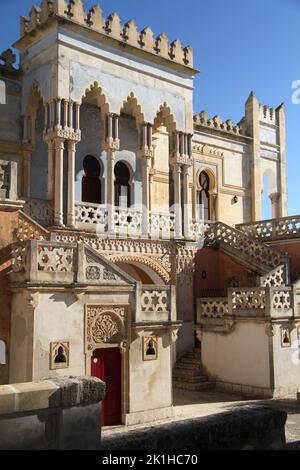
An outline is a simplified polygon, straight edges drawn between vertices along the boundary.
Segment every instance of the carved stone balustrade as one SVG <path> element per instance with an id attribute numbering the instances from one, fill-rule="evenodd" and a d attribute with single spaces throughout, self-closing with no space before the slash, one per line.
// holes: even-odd
<path id="1" fill-rule="evenodd" d="M 144 286 L 138 285 L 137 305 L 136 314 L 136 322 L 172 322 L 176 321 L 176 291 L 175 286 L 143 285 Z"/>
<path id="2" fill-rule="evenodd" d="M 296 295 L 291 287 L 268 287 L 264 288 L 260 287 L 253 287 L 249 288 L 232 288 L 228 289 L 228 298 L 197 298 L 197 325 L 212 331 L 227 333 L 231 330 L 236 320 L 246 318 L 271 320 L 291 318 L 299 316 L 299 312 L 294 312 L 294 306 L 296 303 L 294 299 Z"/>
<path id="3" fill-rule="evenodd" d="M 175 214 L 171 213 L 170 214 L 154 213 L 150 213 L 150 222 L 149 227 L 150 237 L 155 239 L 166 239 L 166 240 L 174 238 L 175 228 Z"/>
<path id="4" fill-rule="evenodd" d="M 104 233 L 107 229 L 107 210 L 106 206 L 102 205 L 94 204 L 90 203 L 76 202 L 75 205 L 75 223 L 77 228 L 86 230 L 88 226 L 89 229 L 98 233 Z"/>
<path id="5" fill-rule="evenodd" d="M 259 241 L 249 237 L 241 231 L 220 222 L 211 223 L 205 234 L 205 241 L 206 245 L 211 246 L 218 244 L 221 250 L 230 255 L 232 254 L 244 264 L 249 265 L 252 269 L 254 268 L 262 275 L 266 274 L 280 265 L 287 262 L 286 258 L 282 256 L 279 252 L 273 249 Z"/>
<path id="6" fill-rule="evenodd" d="M 207 231 L 210 227 L 210 223 L 208 222 L 202 221 L 190 220 L 189 227 L 189 236 L 191 240 L 204 243 L 206 230 Z"/>
<path id="7" fill-rule="evenodd" d="M 236 227 L 241 231 L 242 231 L 248 236 L 252 238 L 258 239 L 262 241 L 271 241 L 288 239 L 300 237 L 300 215 L 295 216 L 286 217 L 261 221 L 248 224 L 241 224 Z"/>
<path id="8" fill-rule="evenodd" d="M 20 242 L 13 245 L 11 254 L 12 256 L 12 272 L 10 275 L 12 282 L 51 282 L 67 284 L 74 282 L 77 263 L 77 244 L 63 244 L 54 242 L 31 240 L 30 241 Z"/>
<path id="9" fill-rule="evenodd" d="M 114 211 L 114 225 L 116 234 L 123 236 L 135 236 L 140 237 L 142 233 L 142 212 L 138 210 L 130 208 L 125 208 L 117 207 Z"/>

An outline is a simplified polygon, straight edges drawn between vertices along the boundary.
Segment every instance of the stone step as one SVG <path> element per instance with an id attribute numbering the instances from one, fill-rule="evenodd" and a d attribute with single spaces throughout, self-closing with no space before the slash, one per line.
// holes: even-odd
<path id="1" fill-rule="evenodd" d="M 202 376 L 204 375 L 202 371 L 201 367 L 197 369 L 194 369 L 180 368 L 176 365 L 173 370 L 173 374 L 175 374 L 183 378 L 186 376 L 194 376 L 192 377 L 198 376 Z"/>
<path id="2" fill-rule="evenodd" d="M 213 390 L 215 387 L 215 382 L 192 383 L 181 381 L 179 381 L 175 380 L 177 381 L 173 381 L 173 387 L 179 389 L 183 390 L 196 391 L 204 391 Z"/>
<path id="3" fill-rule="evenodd" d="M 201 363 L 201 359 L 199 358 L 194 358 L 183 356 L 185 357 L 182 357 L 179 361 L 179 363 L 190 364 L 195 364 L 200 365 Z"/>
<path id="4" fill-rule="evenodd" d="M 176 364 L 176 368 L 182 369 L 197 370 L 197 371 L 201 370 L 201 363 L 183 363 L 179 362 Z"/>
<path id="5" fill-rule="evenodd" d="M 176 382 L 194 383 L 194 384 L 207 382 L 208 380 L 207 376 L 201 375 L 191 376 L 193 375 L 185 375 L 185 377 L 179 375 L 175 373 L 173 373 L 173 381 Z"/>
<path id="6" fill-rule="evenodd" d="M 198 353 L 192 352 L 188 352 L 188 353 L 183 356 L 183 357 L 188 358 L 194 358 L 200 360 L 201 360 L 201 355 Z"/>

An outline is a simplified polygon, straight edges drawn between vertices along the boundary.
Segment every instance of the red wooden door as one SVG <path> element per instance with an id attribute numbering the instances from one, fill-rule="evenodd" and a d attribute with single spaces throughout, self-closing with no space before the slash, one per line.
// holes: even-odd
<path id="1" fill-rule="evenodd" d="M 101 422 L 102 426 L 121 424 L 121 356 L 119 348 L 110 348 L 108 349 L 101 349 L 95 350 L 92 358 L 91 371 L 91 375 L 97 377 L 106 383 L 106 393 L 105 398 L 102 402 L 102 413 Z"/>

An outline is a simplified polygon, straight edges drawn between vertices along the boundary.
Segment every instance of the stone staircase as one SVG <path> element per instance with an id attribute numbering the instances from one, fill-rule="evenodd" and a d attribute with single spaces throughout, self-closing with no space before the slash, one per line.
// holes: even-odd
<path id="1" fill-rule="evenodd" d="M 214 389 L 216 383 L 212 382 L 209 382 L 207 376 L 203 375 L 201 364 L 201 352 L 200 348 L 194 348 L 193 350 L 187 353 L 177 361 L 173 370 L 173 387 L 177 389 L 193 391 L 205 391 Z"/>

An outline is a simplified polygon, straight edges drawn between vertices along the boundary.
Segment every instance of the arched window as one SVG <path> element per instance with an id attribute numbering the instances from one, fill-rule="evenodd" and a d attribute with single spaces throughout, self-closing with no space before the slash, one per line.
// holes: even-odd
<path id="1" fill-rule="evenodd" d="M 6 343 L 2 340 L 0 340 L 0 365 L 6 365 L 7 361 L 6 356 Z"/>
<path id="2" fill-rule="evenodd" d="M 126 164 L 122 162 L 118 162 L 115 166 L 115 206 L 118 207 L 129 208 L 131 205 L 130 182 L 130 173 L 129 169 Z"/>
<path id="3" fill-rule="evenodd" d="M 210 180 L 208 175 L 205 171 L 200 173 L 199 181 L 199 185 L 200 189 L 198 197 L 199 211 L 199 215 L 200 219 L 209 220 L 210 220 L 211 216 L 210 197 Z"/>
<path id="4" fill-rule="evenodd" d="M 101 167 L 99 161 L 94 157 L 90 155 L 87 155 L 83 162 L 84 175 L 82 179 L 82 201 L 88 203 L 101 204 L 102 201 L 101 196 L 101 179 L 100 181 Z"/>

